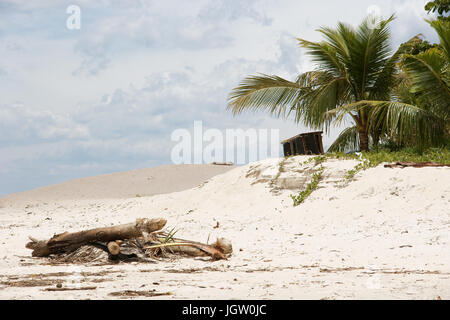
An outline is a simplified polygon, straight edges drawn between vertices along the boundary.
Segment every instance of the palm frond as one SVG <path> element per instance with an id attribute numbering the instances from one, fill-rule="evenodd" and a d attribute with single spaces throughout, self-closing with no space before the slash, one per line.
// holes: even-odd
<path id="1" fill-rule="evenodd" d="M 308 54 L 317 65 L 318 70 L 324 70 L 329 73 L 332 73 L 337 76 L 341 76 L 345 71 L 344 67 L 339 60 L 335 50 L 332 46 L 325 42 L 312 42 L 299 38 L 298 39 L 300 46 L 306 49 Z"/>
<path id="2" fill-rule="evenodd" d="M 348 62 L 350 55 L 349 48 L 348 48 L 345 36 L 348 32 L 349 35 L 352 31 L 347 25 L 341 23 L 337 29 L 326 27 L 321 27 L 318 31 L 323 34 L 328 45 L 334 49 L 336 55 L 340 61 L 344 62 Z"/>
<path id="3" fill-rule="evenodd" d="M 411 81 L 411 91 L 416 94 L 420 94 L 427 104 L 436 106 L 443 110 L 447 110 L 447 115 L 450 111 L 450 90 L 448 81 L 450 80 L 449 74 L 448 63 L 442 53 L 437 47 L 426 51 L 418 55 L 407 55 L 404 62 L 404 67 Z"/>
<path id="4" fill-rule="evenodd" d="M 398 73 L 398 69 L 397 64 L 401 59 L 404 54 L 416 43 L 420 40 L 420 36 L 416 35 L 401 46 L 399 48 L 389 59 L 387 59 L 383 67 L 380 71 L 376 76 L 376 79 L 373 85 L 369 90 L 368 100 L 388 100 L 392 89 L 403 79 L 397 77 Z"/>
<path id="5" fill-rule="evenodd" d="M 355 37 L 349 40 L 348 46 L 350 50 L 350 61 L 347 67 L 348 73 L 357 88 L 357 100 L 363 100 L 368 98 L 366 94 L 375 83 L 379 73 L 384 67 L 391 53 L 390 42 L 389 44 L 390 35 L 388 23 L 394 19 L 392 15 L 389 19 L 380 21 L 376 29 L 372 24 L 370 18 L 366 18 L 359 26 L 355 33 Z"/>
<path id="6" fill-rule="evenodd" d="M 251 110 L 266 109 L 272 114 L 279 116 L 286 116 L 290 110 L 290 106 L 294 105 L 299 96 L 303 92 L 299 83 L 289 81 L 277 76 L 263 75 L 258 76 L 251 76 L 244 79 L 237 87 L 233 89 L 228 98 L 229 102 L 228 107 L 235 115 L 247 110 Z"/>
<path id="7" fill-rule="evenodd" d="M 343 130 L 338 137 L 328 149 L 327 152 L 341 152 L 359 150 L 359 139 L 358 130 L 356 126 L 352 126 Z"/>
<path id="8" fill-rule="evenodd" d="M 434 28 L 437 33 L 440 40 L 440 45 L 444 51 L 447 58 L 447 61 L 450 61 L 450 21 L 442 20 L 427 20 L 428 23 Z"/>
<path id="9" fill-rule="evenodd" d="M 379 101 L 374 103 L 374 107 L 371 111 L 369 118 L 369 127 L 372 129 L 380 129 L 381 133 L 389 137 L 394 137 L 400 143 L 410 142 L 413 141 L 420 145 L 430 145 L 442 143 L 444 139 L 445 125 L 444 121 L 428 110 L 422 108 L 417 106 L 395 101 Z"/>
<path id="10" fill-rule="evenodd" d="M 340 125 L 345 118 L 346 114 L 352 117 L 357 125 L 362 125 L 361 121 L 358 118 L 358 114 L 372 104 L 370 103 L 372 102 L 363 100 L 356 102 L 347 104 L 339 106 L 333 109 L 326 112 L 324 116 L 328 119 L 332 119 L 336 125 Z"/>
<path id="11" fill-rule="evenodd" d="M 348 92 L 349 88 L 345 78 L 338 78 L 330 76 L 328 78 L 324 77 L 321 80 L 321 84 L 315 87 L 314 90 L 305 93 L 294 107 L 296 113 L 295 117 L 297 122 L 302 121 L 304 125 L 317 129 L 322 128 L 327 131 L 332 120 L 324 117 L 328 111 L 347 99 Z"/>

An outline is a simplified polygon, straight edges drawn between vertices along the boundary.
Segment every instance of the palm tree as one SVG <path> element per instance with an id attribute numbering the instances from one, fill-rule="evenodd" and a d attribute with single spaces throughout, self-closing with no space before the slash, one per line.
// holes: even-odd
<path id="1" fill-rule="evenodd" d="M 440 45 L 415 55 L 410 54 L 404 55 L 401 65 L 405 76 L 396 89 L 399 100 L 410 105 L 414 105 L 418 108 L 406 107 L 402 108 L 397 106 L 398 110 L 394 109 L 396 116 L 386 117 L 380 123 L 382 129 L 387 136 L 395 137 L 400 141 L 421 146 L 447 144 L 450 133 L 450 71 L 449 67 L 450 55 L 450 21 L 440 20 L 427 21 L 436 31 L 440 39 Z M 374 113 L 381 118 L 388 112 L 392 112 L 388 106 L 375 111 Z"/>
<path id="2" fill-rule="evenodd" d="M 388 131 L 382 125 L 388 123 L 386 119 L 391 119 L 393 113 L 397 115 L 403 112 L 417 113 L 416 107 L 407 103 L 393 100 L 394 90 L 398 81 L 398 63 L 407 49 L 407 45 L 401 46 L 395 53 L 391 54 L 389 23 L 395 18 L 392 16 L 385 20 L 375 21 L 372 16 L 367 18 L 356 28 L 340 22 L 336 29 L 323 27 L 318 30 L 325 38 L 320 42 L 312 42 L 302 39 L 298 39 L 300 46 L 304 48 L 316 64 L 315 70 L 300 74 L 295 81 L 290 81 L 277 76 L 264 75 L 246 77 L 230 94 L 228 107 L 235 115 L 245 110 L 268 110 L 271 114 L 287 117 L 294 112 L 294 120 L 314 129 L 323 129 L 327 131 L 332 123 L 337 124 L 348 118 L 352 122 L 352 126 L 343 131 L 330 149 L 342 149 L 350 144 L 358 145 L 362 151 L 369 150 L 369 137 L 376 143 L 381 135 Z"/>

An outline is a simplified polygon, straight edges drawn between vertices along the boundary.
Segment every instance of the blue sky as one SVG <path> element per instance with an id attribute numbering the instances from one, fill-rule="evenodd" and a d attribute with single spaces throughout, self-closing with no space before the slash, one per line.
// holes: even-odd
<path id="1" fill-rule="evenodd" d="M 315 41 L 321 36 L 314 30 L 321 26 L 334 26 L 338 20 L 356 25 L 375 5 L 385 18 L 395 12 L 397 19 L 392 23 L 393 47 L 421 32 L 429 40 L 438 41 L 423 19 L 427 17 L 422 0 L 318 0 L 314 1 L 274 0 L 174 0 L 136 1 L 102 0 L 96 1 L 0 0 L 0 126 L 0 195 L 60 182 L 73 178 L 171 163 L 170 151 L 175 143 L 170 141 L 170 134 L 177 128 L 190 128 L 195 120 L 202 120 L 204 126 L 223 130 L 227 128 L 280 128 L 280 138 L 285 138 L 309 129 L 288 121 L 273 118 L 261 113 L 233 117 L 225 108 L 228 93 L 247 75 L 259 73 L 276 74 L 292 80 L 299 73 L 314 68 L 308 58 L 297 46 L 295 36 Z M 81 9 L 81 30 L 69 30 L 66 26 L 68 5 L 78 5 Z M 328 146 L 340 129 L 335 127 L 323 140 Z"/>

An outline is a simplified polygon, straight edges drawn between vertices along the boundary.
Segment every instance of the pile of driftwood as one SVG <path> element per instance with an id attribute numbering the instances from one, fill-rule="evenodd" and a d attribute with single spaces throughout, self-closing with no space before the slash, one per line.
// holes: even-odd
<path id="1" fill-rule="evenodd" d="M 106 258 L 110 261 L 141 261 L 150 262 L 156 258 L 168 255 L 209 256 L 214 260 L 225 259 L 232 253 L 231 243 L 221 237 L 214 243 L 210 245 L 174 237 L 175 232 L 160 231 L 166 224 L 166 219 L 137 219 L 135 223 L 93 229 L 71 233 L 67 232 L 55 235 L 51 239 L 41 241 L 30 237 L 31 242 L 27 243 L 26 247 L 33 250 L 32 257 L 47 257 L 60 262 L 85 262 L 98 261 Z"/>

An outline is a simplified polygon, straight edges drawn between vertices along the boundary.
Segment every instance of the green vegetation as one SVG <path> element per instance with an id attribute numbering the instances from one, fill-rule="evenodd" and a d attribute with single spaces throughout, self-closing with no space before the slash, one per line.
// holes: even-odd
<path id="1" fill-rule="evenodd" d="M 405 54 L 416 55 L 424 52 L 430 49 L 435 48 L 439 48 L 439 45 L 434 43 L 433 44 L 423 39 L 418 37 L 413 43 L 409 42 L 400 45 L 406 47 L 404 48 Z"/>
<path id="2" fill-rule="evenodd" d="M 270 185 L 273 187 L 276 183 L 276 182 L 280 176 L 283 171 L 284 173 L 284 166 L 289 157 L 285 157 L 279 162 L 278 167 L 278 171 L 274 178 L 271 180 Z"/>
<path id="3" fill-rule="evenodd" d="M 348 171 L 345 177 L 346 180 L 349 180 L 354 178 L 354 177 L 359 171 L 364 170 L 365 170 L 371 167 L 371 163 L 369 160 L 365 159 L 362 162 L 357 165 L 352 169 Z"/>
<path id="4" fill-rule="evenodd" d="M 434 28 L 440 39 L 440 45 L 415 55 L 409 54 L 404 55 L 400 65 L 406 77 L 397 86 L 395 91 L 400 100 L 407 104 L 416 106 L 416 111 L 406 109 L 401 112 L 398 121 L 395 117 L 387 118 L 381 128 L 383 133 L 399 146 L 416 146 L 421 150 L 430 146 L 441 146 L 449 144 L 450 124 L 450 71 L 449 67 L 450 55 L 450 21 L 435 20 L 428 23 Z M 390 122 L 399 122 L 399 129 Z M 404 131 L 401 127 L 409 129 Z M 381 118 L 386 116 L 380 114 Z"/>
<path id="5" fill-rule="evenodd" d="M 327 154 L 325 155 L 323 155 L 312 157 L 302 163 L 302 165 L 306 165 L 312 162 L 314 162 L 316 166 L 322 163 L 328 159 L 330 157 Z"/>
<path id="6" fill-rule="evenodd" d="M 280 176 L 283 171 L 284 173 L 284 166 L 288 158 L 289 157 L 286 157 L 284 158 L 279 162 L 277 175 L 275 176 L 274 180 L 277 180 Z"/>
<path id="7" fill-rule="evenodd" d="M 311 182 L 306 186 L 305 190 L 301 191 L 298 195 L 291 195 L 295 206 L 297 206 L 304 202 L 311 193 L 318 188 L 319 183 L 322 178 L 323 172 L 325 168 L 321 164 L 326 161 L 331 155 L 325 154 L 327 155 L 323 155 L 312 157 L 302 163 L 302 166 L 314 162 L 314 167 L 320 166 L 317 171 L 313 174 Z"/>
<path id="8" fill-rule="evenodd" d="M 434 12 L 432 13 L 437 12 L 438 14 L 438 19 L 442 20 L 446 20 L 448 21 L 450 19 L 447 14 L 450 10 L 450 1 L 448 0 L 433 0 L 435 1 L 430 1 L 426 4 L 425 9 L 429 12 L 427 13 Z"/>
<path id="9" fill-rule="evenodd" d="M 450 163 L 450 147 L 444 148 L 430 148 L 422 153 L 418 153 L 414 148 L 405 148 L 398 151 L 393 151 L 389 149 L 382 149 L 366 152 L 362 152 L 361 158 L 370 161 L 371 167 L 376 166 L 383 162 L 434 162 L 442 164 L 446 164 Z M 335 153 L 329 153 L 325 155 L 330 158 L 345 159 L 360 159 L 359 155 L 355 154 L 346 154 L 337 152 Z"/>
<path id="10" fill-rule="evenodd" d="M 318 188 L 319 183 L 322 178 L 323 170 L 324 172 L 324 167 L 320 166 L 318 170 L 313 174 L 311 182 L 307 185 L 306 189 L 302 191 L 297 195 L 296 196 L 292 195 L 290 196 L 293 200 L 294 206 L 297 206 L 304 202 L 309 195 L 315 190 Z"/>
<path id="11" fill-rule="evenodd" d="M 393 162 L 433 162 L 441 164 L 450 164 L 450 148 L 431 148 L 420 154 L 416 152 L 416 150 L 412 148 L 405 148 L 399 151 L 393 151 L 389 149 L 382 149 L 361 153 L 361 158 L 355 154 L 331 153 L 327 154 L 327 157 L 331 158 L 360 160 L 361 162 L 352 169 L 347 172 L 346 180 L 354 179 L 352 178 L 360 171 L 375 167 L 384 162 L 392 163 Z"/>

